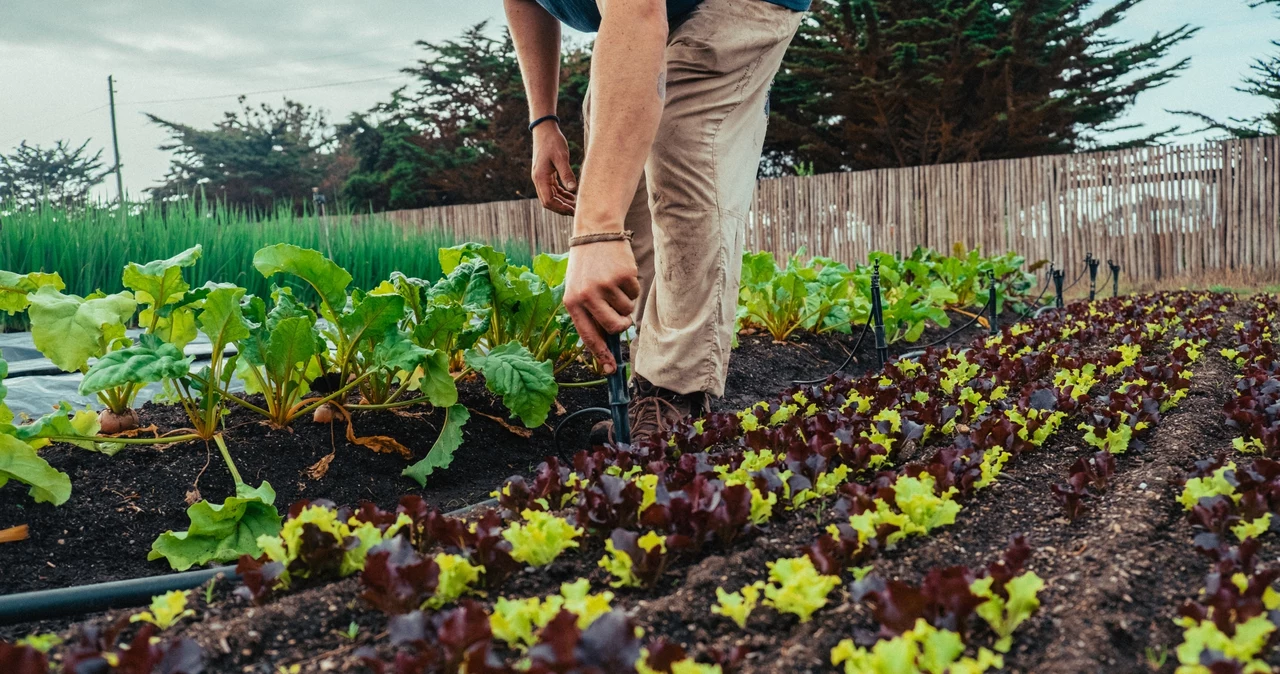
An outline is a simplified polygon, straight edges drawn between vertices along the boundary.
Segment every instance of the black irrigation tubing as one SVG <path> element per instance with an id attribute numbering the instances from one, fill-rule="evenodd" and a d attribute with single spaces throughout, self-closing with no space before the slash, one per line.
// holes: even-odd
<path id="1" fill-rule="evenodd" d="M 1027 318 L 1038 311 L 1043 308 L 1038 306 L 1041 300 L 1051 284 L 1051 274 L 1046 279 L 1045 283 L 1039 294 L 1028 304 L 1028 310 L 1024 312 L 1019 312 L 1019 320 L 1023 320 Z"/>
<path id="2" fill-rule="evenodd" d="M 0 626 L 16 625 L 40 620 L 66 618 L 112 609 L 137 607 L 150 603 L 152 597 L 172 591 L 182 591 L 194 589 L 219 576 L 232 581 L 240 579 L 233 566 L 229 565 L 178 573 L 29 592 L 0 596 Z M 497 505 L 497 499 L 492 498 L 445 513 L 448 517 L 461 517 L 480 509 Z"/>
<path id="3" fill-rule="evenodd" d="M 858 338 L 844 361 L 830 374 L 822 378 L 811 380 L 793 380 L 792 385 L 810 385 L 823 382 L 831 376 L 843 370 L 852 360 L 856 354 L 872 322 L 872 315 L 869 313 L 868 317 Z"/>
<path id="4" fill-rule="evenodd" d="M 921 347 L 917 350 L 922 351 L 946 342 L 959 333 L 975 324 L 981 318 L 987 315 L 987 312 L 991 310 L 991 300 L 989 299 L 984 304 L 981 310 L 975 313 L 971 319 L 961 327 L 954 330 L 945 336 Z"/>

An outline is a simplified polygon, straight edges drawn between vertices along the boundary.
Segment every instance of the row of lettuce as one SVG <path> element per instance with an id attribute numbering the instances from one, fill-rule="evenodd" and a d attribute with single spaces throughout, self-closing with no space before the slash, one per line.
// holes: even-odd
<path id="1" fill-rule="evenodd" d="M 761 605 L 805 623 L 823 615 L 833 592 L 849 577 L 849 596 L 870 605 L 882 637 L 869 647 L 844 639 L 831 650 L 831 663 L 848 671 L 981 672 L 1001 665 L 1018 629 L 1037 609 L 1043 581 L 1024 567 L 1032 550 L 1018 537 L 1001 559 L 987 567 L 934 569 L 917 585 L 877 577 L 872 564 L 880 552 L 953 523 L 968 498 L 994 483 L 1024 453 L 1034 452 L 1074 416 L 1097 438 L 1115 437 L 1128 419 L 1103 423 L 1114 391 L 1148 390 L 1157 408 L 1183 391 L 1186 374 L 1155 357 L 1155 348 L 1169 338 L 1186 364 L 1216 329 L 1221 297 L 1181 294 L 1103 303 L 1012 327 L 962 353 L 928 350 L 919 362 L 899 361 L 881 373 L 794 388 L 774 402 L 681 425 L 666 440 L 643 446 L 595 448 L 575 455 L 572 467 L 550 458 L 531 479 L 512 477 L 496 492 L 502 509 L 471 523 L 443 515 L 411 496 L 390 513 L 366 504 L 354 512 L 323 503 L 297 503 L 278 534 L 262 534 L 240 562 L 244 595 L 261 602 L 288 588 L 362 572 L 363 598 L 391 617 L 392 651 L 364 653 L 374 671 L 565 671 L 596 666 L 608 671 L 710 672 L 731 669 L 746 654 L 737 648 L 704 649 L 699 663 L 663 640 L 643 645 L 631 620 L 611 607 L 612 591 L 592 592 L 588 578 L 563 585 L 558 593 L 522 598 L 501 597 L 506 582 L 526 566 L 545 567 L 575 550 L 605 547 L 598 564 L 614 590 L 655 587 L 667 572 L 722 550 L 801 509 L 834 499 L 839 519 L 795 556 L 775 559 L 745 586 L 717 589 L 712 613 L 747 630 Z M 895 456 L 915 444 L 928 447 L 925 458 L 894 467 Z M 465 596 L 483 593 L 500 598 L 488 606 Z M 839 633 L 848 627 L 835 615 L 830 625 Z"/>
<path id="2" fill-rule="evenodd" d="M 1280 313 L 1280 304 L 1274 296 L 1258 295 L 1248 305 L 1244 320 L 1233 326 L 1234 345 L 1221 352 L 1237 369 L 1233 394 L 1224 407 L 1227 426 L 1240 434 L 1232 440 L 1240 463 L 1225 453 L 1197 462 L 1186 478 L 1179 500 L 1195 533 L 1193 549 L 1211 564 L 1200 595 L 1181 604 L 1177 623 L 1184 629 L 1184 640 L 1176 649 L 1181 674 L 1206 674 L 1219 671 L 1254 673 L 1274 671 L 1268 662 L 1280 637 L 1280 595 L 1272 586 L 1280 577 L 1280 568 L 1265 562 L 1260 538 L 1277 527 L 1280 510 L 1280 362 L 1277 358 L 1273 330 Z"/>

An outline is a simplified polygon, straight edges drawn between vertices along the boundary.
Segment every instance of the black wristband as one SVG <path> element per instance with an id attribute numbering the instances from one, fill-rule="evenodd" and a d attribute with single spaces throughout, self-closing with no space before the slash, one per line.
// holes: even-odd
<path id="1" fill-rule="evenodd" d="M 538 118 L 529 123 L 528 128 L 530 132 L 538 125 L 546 121 L 555 121 L 559 126 L 560 118 L 554 114 L 550 114 Z"/>

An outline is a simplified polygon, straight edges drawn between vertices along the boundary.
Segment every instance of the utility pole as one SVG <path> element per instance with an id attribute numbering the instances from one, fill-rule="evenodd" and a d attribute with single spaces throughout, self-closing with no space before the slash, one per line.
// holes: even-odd
<path id="1" fill-rule="evenodd" d="M 108 75 L 109 102 L 112 138 L 115 162 L 115 171 L 117 186 L 119 219 L 123 228 L 126 219 L 120 155 L 118 140 L 114 94 L 114 76 Z"/>

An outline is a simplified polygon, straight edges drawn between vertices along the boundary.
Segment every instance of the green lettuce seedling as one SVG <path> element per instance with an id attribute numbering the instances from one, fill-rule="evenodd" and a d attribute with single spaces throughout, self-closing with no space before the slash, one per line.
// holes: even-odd
<path id="1" fill-rule="evenodd" d="M 517 561 L 537 567 L 549 564 L 557 558 L 561 553 L 570 548 L 576 548 L 580 545 L 575 539 L 583 535 L 583 530 L 572 525 L 565 520 L 546 512 L 526 510 L 521 513 L 524 521 L 511 524 L 501 535 L 512 545 L 512 557 Z"/>
<path id="2" fill-rule="evenodd" d="M 819 574 L 808 555 L 799 557 L 781 559 L 769 563 L 769 578 L 771 582 L 763 588 L 766 598 L 764 603 L 783 613 L 790 613 L 798 616 L 801 622 L 808 622 L 815 611 L 825 606 L 829 592 L 840 584 L 840 578 L 836 576 L 826 576 Z"/>
<path id="3" fill-rule="evenodd" d="M 152 598 L 149 610 L 131 616 L 130 622 L 145 622 L 154 625 L 161 630 L 167 630 L 183 618 L 195 616 L 195 611 L 187 607 L 187 593 L 175 590 Z"/>
<path id="4" fill-rule="evenodd" d="M 1235 488 L 1227 478 L 1226 473 L 1235 471 L 1236 465 L 1233 461 L 1218 468 L 1209 476 L 1188 479 L 1178 500 L 1185 510 L 1190 511 L 1204 498 L 1210 498 L 1221 495 L 1229 497 L 1236 502 L 1240 501 L 1241 495 L 1236 493 Z"/>
<path id="5" fill-rule="evenodd" d="M 483 566 L 474 565 L 460 555 L 444 553 L 439 553 L 433 558 L 439 569 L 439 578 L 435 594 L 425 602 L 424 607 L 437 610 L 447 604 L 455 601 L 469 591 L 478 581 L 484 570 Z"/>
<path id="6" fill-rule="evenodd" d="M 758 604 L 761 592 L 765 586 L 765 582 L 758 582 L 745 586 L 736 592 L 729 593 L 720 588 L 716 588 L 717 604 L 710 609 L 713 614 L 726 617 L 734 621 L 740 629 L 745 629 L 749 616 Z"/>
<path id="7" fill-rule="evenodd" d="M 1180 618 L 1176 621 L 1184 628 L 1183 642 L 1176 648 L 1175 652 L 1181 666 L 1177 671 L 1183 674 L 1197 674 L 1210 672 L 1201 664 L 1203 655 L 1211 653 L 1236 660 L 1243 666 L 1242 671 L 1248 674 L 1262 674 L 1271 672 L 1272 668 L 1259 657 L 1277 628 L 1265 615 L 1259 615 L 1235 626 L 1235 635 L 1229 636 L 1222 632 L 1212 620 L 1194 621 L 1188 618 Z"/>
<path id="8" fill-rule="evenodd" d="M 498 598 L 490 618 L 490 625 L 494 636 L 504 641 L 510 646 L 523 651 L 534 645 L 539 632 L 564 609 L 577 616 L 577 629 L 584 630 L 602 616 L 609 612 L 614 595 L 608 591 L 591 594 L 589 581 L 584 578 L 572 583 L 562 583 L 559 595 L 551 595 L 545 598 L 534 597 L 523 599 Z"/>
<path id="9" fill-rule="evenodd" d="M 979 648 L 977 658 L 964 657 L 965 646 L 959 634 L 948 630 L 939 630 L 920 618 L 912 629 L 892 639 L 881 640 L 870 649 L 856 646 L 851 639 L 842 640 L 831 652 L 832 665 L 843 666 L 844 674 L 979 674 L 993 668 L 1003 668 L 1003 657 L 985 648 Z"/>
<path id="10" fill-rule="evenodd" d="M 992 585 L 995 579 L 990 576 L 976 580 L 970 586 L 970 591 L 976 596 L 987 600 L 975 610 L 990 626 L 999 638 L 995 645 L 995 649 L 1002 653 L 1008 652 L 1012 644 L 1012 636 L 1017 627 L 1027 620 L 1041 605 L 1036 595 L 1044 586 L 1044 581 L 1033 572 L 1026 572 L 1007 581 L 1004 586 L 1005 597 L 993 590 Z"/>

